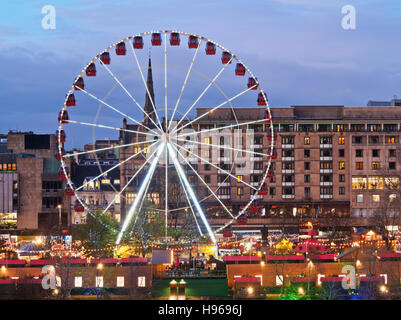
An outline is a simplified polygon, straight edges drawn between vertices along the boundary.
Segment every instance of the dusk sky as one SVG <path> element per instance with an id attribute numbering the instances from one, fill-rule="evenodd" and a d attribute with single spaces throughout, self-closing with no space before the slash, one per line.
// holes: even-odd
<path id="1" fill-rule="evenodd" d="M 162 29 L 187 31 L 204 36 L 217 42 L 234 52 L 255 74 L 268 95 L 271 107 L 285 107 L 293 105 L 330 105 L 365 106 L 368 100 L 391 100 L 395 94 L 401 97 L 401 36 L 401 2 L 397 0 L 380 1 L 376 0 L 307 0 L 193 1 L 173 0 L 169 1 L 83 0 L 6 0 L 1 2 L 0 21 L 0 64 L 1 68 L 0 89 L 1 106 L 0 133 L 6 133 L 10 130 L 33 131 L 40 133 L 53 133 L 57 126 L 57 116 L 65 97 L 75 77 L 90 60 L 106 47 L 125 37 L 143 32 Z M 341 26 L 342 15 L 341 8 L 345 5 L 353 5 L 356 9 L 356 30 L 344 30 Z M 52 4 L 56 9 L 56 30 L 44 30 L 41 25 L 43 5 Z"/>

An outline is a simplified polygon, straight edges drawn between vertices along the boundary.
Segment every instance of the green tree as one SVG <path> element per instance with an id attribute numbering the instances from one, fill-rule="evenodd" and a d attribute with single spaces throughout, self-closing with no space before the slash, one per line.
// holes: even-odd
<path id="1" fill-rule="evenodd" d="M 93 215 L 89 214 L 86 219 L 86 223 L 78 226 L 74 229 L 72 235 L 74 240 L 80 240 L 87 256 L 104 257 L 113 255 L 113 251 L 111 248 L 107 251 L 107 247 L 115 243 L 118 233 L 119 228 L 117 223 L 109 214 L 98 211 Z"/>
<path id="2" fill-rule="evenodd" d="M 133 242 L 139 245 L 140 250 L 142 257 L 145 257 L 147 253 L 151 252 L 152 248 L 151 246 L 153 242 L 159 238 L 162 238 L 165 234 L 165 222 L 162 216 L 157 212 L 156 207 L 153 203 L 145 199 L 142 205 L 139 210 L 135 213 L 133 218 L 122 238 L 122 242 L 128 243 Z"/>

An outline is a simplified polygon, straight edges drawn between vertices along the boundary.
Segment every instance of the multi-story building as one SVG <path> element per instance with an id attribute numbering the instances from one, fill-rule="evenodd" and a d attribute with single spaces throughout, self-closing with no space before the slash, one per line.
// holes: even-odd
<path id="1" fill-rule="evenodd" d="M 81 190 L 77 191 L 78 195 L 86 205 L 91 212 L 95 212 L 99 210 L 103 210 L 107 208 L 107 211 L 120 223 L 120 198 L 119 194 L 120 188 L 120 170 L 117 166 L 115 170 L 107 171 L 118 165 L 118 160 L 114 159 L 95 160 L 93 159 L 81 159 L 78 164 L 72 164 L 72 181 L 76 187 L 83 186 Z M 87 212 L 82 209 L 77 211 L 75 207 L 76 201 L 76 196 L 71 196 L 71 207 L 74 208 L 71 219 L 72 219 L 72 224 L 78 224 L 85 223 Z"/>
<path id="2" fill-rule="evenodd" d="M 395 99 L 389 102 L 369 102 L 369 107 L 319 106 L 293 106 L 289 108 L 271 108 L 275 136 L 269 136 L 270 122 L 241 126 L 241 148 L 234 145 L 235 138 L 234 133 L 216 134 L 196 135 L 197 144 L 191 144 L 189 135 L 186 141 L 177 141 L 179 145 L 184 146 L 183 153 L 188 159 L 196 159 L 191 163 L 201 179 L 183 162 L 190 181 L 194 186 L 211 223 L 216 226 L 227 222 L 228 214 L 210 192 L 210 188 L 231 212 L 238 213 L 254 192 L 251 187 L 259 186 L 269 159 L 256 153 L 269 154 L 271 139 L 275 140 L 275 151 L 272 163 L 274 175 L 266 181 L 265 194 L 257 194 L 256 208 L 248 212 L 247 227 L 253 226 L 258 227 L 265 225 L 274 228 L 299 230 L 303 223 L 308 221 L 323 228 L 332 226 L 334 216 L 345 229 L 354 226 L 371 226 L 375 224 L 374 216 L 381 203 L 389 197 L 396 197 L 395 193 L 389 195 L 382 181 L 399 182 L 400 166 L 398 159 L 401 125 L 401 101 Z M 264 119 L 265 108 L 235 108 L 235 117 L 231 109 L 221 107 L 191 125 L 197 131 L 221 127 L 236 123 Z M 121 186 L 125 185 L 135 171 L 144 161 L 144 157 L 139 157 L 133 162 L 127 162 L 121 171 Z M 163 174 L 156 175 L 151 193 L 158 206 L 163 209 L 163 190 L 158 188 L 164 187 Z M 238 150 L 227 151 L 215 145 L 229 146 L 236 148 L 255 151 L 245 160 L 249 170 L 245 174 L 238 162 Z M 120 142 L 127 143 L 141 141 L 144 137 L 120 132 Z M 134 199 L 142 175 L 126 191 L 125 198 Z M 120 154 L 120 161 L 137 152 L 140 147 L 124 148 Z M 125 119 L 123 127 L 141 131 L 141 126 L 128 124 Z M 197 108 L 197 117 L 209 111 L 205 108 Z M 148 72 L 148 86 L 152 87 L 151 78 L 151 67 Z M 130 202 L 123 203 L 123 208 L 129 206 Z M 169 199 L 169 207 L 176 205 Z M 148 103 L 145 108 L 151 114 Z M 169 194 L 174 194 L 174 190 L 169 190 Z M 150 121 L 144 117 L 148 126 Z M 194 158 L 192 152 L 199 156 Z"/>
<path id="3" fill-rule="evenodd" d="M 64 196 L 65 182 L 59 178 L 58 172 L 60 164 L 55 158 L 56 144 L 56 138 L 54 134 L 38 135 L 31 132 L 9 132 L 3 143 L 7 144 L 0 156 L 0 209 L 1 225 L 3 229 L 14 229 L 18 232 L 23 230 L 35 232 L 39 230 L 43 232 L 50 232 L 60 224 L 65 227 L 70 224 L 69 217 L 70 208 L 69 199 Z"/>

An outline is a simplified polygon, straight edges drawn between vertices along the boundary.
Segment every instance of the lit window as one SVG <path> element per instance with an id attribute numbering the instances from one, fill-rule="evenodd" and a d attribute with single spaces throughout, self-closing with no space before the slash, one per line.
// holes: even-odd
<path id="1" fill-rule="evenodd" d="M 276 275 L 276 286 L 282 286 L 284 281 L 282 280 L 284 279 L 283 275 Z"/>
<path id="2" fill-rule="evenodd" d="M 148 144 L 144 144 L 144 149 L 143 153 L 146 154 L 149 152 L 149 145 Z"/>
<path id="3" fill-rule="evenodd" d="M 101 180 L 102 184 L 110 184 L 110 179 L 103 179 Z"/>
<path id="4" fill-rule="evenodd" d="M 75 277 L 74 282 L 74 286 L 77 287 L 82 287 L 82 277 Z"/>
<path id="5" fill-rule="evenodd" d="M 120 179 L 115 179 L 114 182 L 114 184 L 120 184 Z"/>
<path id="6" fill-rule="evenodd" d="M 309 145 L 310 143 L 310 137 L 304 137 L 304 143 L 305 145 Z"/>
<path id="7" fill-rule="evenodd" d="M 141 147 L 139 146 L 135 146 L 134 148 L 134 152 L 135 154 L 141 151 Z"/>
<path id="8" fill-rule="evenodd" d="M 358 203 L 362 203 L 363 201 L 363 194 L 357 194 L 357 195 L 356 199 Z"/>
<path id="9" fill-rule="evenodd" d="M 356 162 L 356 169 L 359 170 L 363 170 L 363 162 Z"/>
<path id="10" fill-rule="evenodd" d="M 380 169 L 380 162 L 374 161 L 372 163 L 372 169 L 375 170 Z"/>
<path id="11" fill-rule="evenodd" d="M 339 169 L 341 170 L 345 169 L 345 162 L 344 161 L 340 161 L 339 164 Z"/>
<path id="12" fill-rule="evenodd" d="M 138 279 L 138 287 L 145 287 L 146 281 L 144 280 L 146 280 L 145 276 L 139 276 Z"/>
<path id="13" fill-rule="evenodd" d="M 12 170 L 15 171 L 16 171 L 16 164 L 14 164 L 16 163 L 12 164 Z"/>
<path id="14" fill-rule="evenodd" d="M 383 189 L 383 178 L 379 177 L 374 177 L 370 176 L 369 178 L 368 176 L 368 188 L 369 190 L 376 189 Z"/>
<path id="15" fill-rule="evenodd" d="M 122 276 L 118 276 L 117 279 L 117 287 L 124 287 L 124 277 Z"/>
<path id="16" fill-rule="evenodd" d="M 238 182 L 243 181 L 243 176 L 242 175 L 238 175 L 237 178 L 237 180 Z"/>
<path id="17" fill-rule="evenodd" d="M 344 131 L 344 125 L 342 124 L 337 124 L 336 126 L 336 130 L 337 132 Z"/>
<path id="18" fill-rule="evenodd" d="M 389 197 L 389 201 L 391 202 L 395 200 L 396 198 L 396 194 L 390 194 Z"/>
<path id="19" fill-rule="evenodd" d="M 239 196 L 243 194 L 243 188 L 242 187 L 238 187 L 237 190 L 237 195 L 239 195 Z"/>
<path id="20" fill-rule="evenodd" d="M 204 143 L 206 144 L 210 144 L 210 137 L 206 137 L 205 139 L 204 137 Z"/>
<path id="21" fill-rule="evenodd" d="M 387 136 L 386 139 L 387 144 L 395 144 L 395 137 L 393 136 Z"/>
<path id="22" fill-rule="evenodd" d="M 96 287 L 103 287 L 103 276 L 96 276 Z"/>
<path id="23" fill-rule="evenodd" d="M 372 195 L 372 198 L 374 202 L 379 202 L 380 200 L 380 196 L 381 195 L 376 194 Z"/>
<path id="24" fill-rule="evenodd" d="M 345 138 L 344 137 L 340 137 L 338 138 L 338 142 L 340 145 L 344 145 L 345 143 Z"/>

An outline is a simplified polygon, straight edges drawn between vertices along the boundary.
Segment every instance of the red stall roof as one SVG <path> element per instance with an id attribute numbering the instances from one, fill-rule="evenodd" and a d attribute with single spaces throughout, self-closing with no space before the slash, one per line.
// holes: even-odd
<path id="1" fill-rule="evenodd" d="M 0 259 L 0 265 L 24 265 L 26 264 L 26 260 L 16 259 Z"/>
<path id="2" fill-rule="evenodd" d="M 257 256 L 224 256 L 223 259 L 223 261 L 261 261 L 262 259 L 261 257 Z"/>
<path id="3" fill-rule="evenodd" d="M 240 283 L 247 282 L 255 282 L 260 283 L 261 281 L 262 280 L 258 277 L 234 277 L 234 281 L 237 282 L 242 282 Z"/>
<path id="4" fill-rule="evenodd" d="M 268 261 L 281 260 L 298 260 L 296 261 L 304 260 L 304 256 L 302 255 L 269 255 L 266 257 Z"/>
<path id="5" fill-rule="evenodd" d="M 122 258 L 121 261 L 121 263 L 147 263 L 147 258 Z"/>

